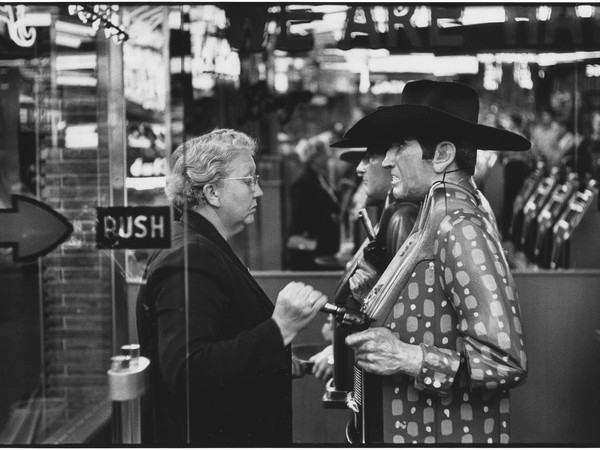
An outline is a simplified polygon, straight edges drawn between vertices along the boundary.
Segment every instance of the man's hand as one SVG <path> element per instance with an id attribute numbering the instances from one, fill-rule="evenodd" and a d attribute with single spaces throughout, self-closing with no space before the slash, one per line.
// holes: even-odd
<path id="1" fill-rule="evenodd" d="M 317 378 L 323 380 L 328 380 L 333 374 L 333 346 L 329 344 L 325 349 L 318 353 L 312 356 L 309 361 L 314 363 L 312 371 L 313 375 Z"/>
<path id="2" fill-rule="evenodd" d="M 401 341 L 387 328 L 380 327 L 378 328 L 372 328 L 362 332 L 349 335 L 345 340 L 347 345 L 353 348 L 355 353 L 355 361 L 358 366 L 368 372 L 379 375 L 392 375 L 401 373 L 413 376 L 417 375 L 421 367 L 423 357 L 421 348 L 417 345 L 408 344 Z"/>
<path id="3" fill-rule="evenodd" d="M 362 300 L 367 296 L 377 281 L 379 277 L 377 270 L 370 264 L 362 259 L 359 263 L 357 268 L 352 276 L 349 280 L 349 284 L 351 291 L 355 298 Z"/>

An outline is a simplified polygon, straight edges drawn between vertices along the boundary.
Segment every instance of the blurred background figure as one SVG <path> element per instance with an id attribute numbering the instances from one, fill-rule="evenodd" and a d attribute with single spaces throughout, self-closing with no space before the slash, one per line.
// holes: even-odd
<path id="1" fill-rule="evenodd" d="M 556 149 L 556 153 L 552 155 L 549 155 L 549 167 L 562 166 L 563 158 L 569 154 L 574 155 L 576 149 L 581 139 L 575 135 L 574 130 L 573 121 L 567 117 L 561 117 L 557 122 L 557 126 L 558 132 L 557 137 L 558 137 Z"/>
<path id="2" fill-rule="evenodd" d="M 559 136 L 559 126 L 551 110 L 543 110 L 540 115 L 540 119 L 533 127 L 531 132 L 532 152 L 532 156 L 537 160 L 543 161 L 547 164 L 554 159 L 553 157 L 557 152 Z"/>
<path id="3" fill-rule="evenodd" d="M 509 226 L 511 222 L 513 202 L 520 191 L 526 178 L 531 172 L 533 163 L 530 152 L 502 152 L 502 161 L 504 165 L 504 194 L 502 232 L 503 236 L 507 236 Z M 505 129 L 529 138 L 529 133 L 525 130 L 523 118 L 519 113 L 513 112 L 508 117 Z M 478 152 L 481 153 L 489 153 L 487 152 Z"/>
<path id="4" fill-rule="evenodd" d="M 575 131 L 573 120 L 569 119 L 559 121 L 561 128 L 562 134 L 558 144 L 559 156 L 559 160 L 555 165 L 560 168 L 565 168 L 569 171 L 575 172 L 579 175 L 579 179 L 583 179 L 587 176 L 592 175 L 593 171 L 593 160 L 590 147 L 585 144 L 586 139 L 581 131 L 583 127 L 579 127 L 578 134 Z"/>
<path id="5" fill-rule="evenodd" d="M 589 131 L 578 146 L 577 158 L 577 162 L 572 158 L 567 157 L 564 163 L 572 167 L 577 167 L 576 171 L 580 174 L 580 178 L 584 173 L 589 173 L 593 178 L 600 179 L 600 111 L 595 110 L 591 112 L 589 122 Z"/>
<path id="6" fill-rule="evenodd" d="M 327 268 L 316 263 L 315 258 L 319 256 L 334 255 L 338 252 L 340 245 L 340 200 L 335 189 L 330 183 L 329 171 L 332 154 L 328 144 L 325 140 L 316 137 L 307 140 L 303 139 L 298 144 L 295 149 L 302 163 L 302 171 L 298 178 L 292 183 L 290 191 L 291 209 L 291 217 L 286 246 L 286 256 L 287 268 L 291 270 L 322 270 Z"/>

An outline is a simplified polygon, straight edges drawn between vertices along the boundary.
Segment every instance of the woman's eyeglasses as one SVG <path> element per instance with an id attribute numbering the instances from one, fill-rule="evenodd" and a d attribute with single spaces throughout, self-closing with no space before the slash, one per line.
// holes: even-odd
<path id="1" fill-rule="evenodd" d="M 247 184 L 250 188 L 254 190 L 258 184 L 259 176 L 260 175 L 255 174 L 255 175 L 243 177 L 222 178 L 221 181 L 234 180 L 240 180 Z"/>

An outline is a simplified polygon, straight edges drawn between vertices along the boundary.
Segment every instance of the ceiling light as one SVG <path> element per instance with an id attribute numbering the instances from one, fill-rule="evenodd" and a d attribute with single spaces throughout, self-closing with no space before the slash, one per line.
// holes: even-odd
<path id="1" fill-rule="evenodd" d="M 95 36 L 95 32 L 90 26 L 58 20 L 55 24 L 55 27 L 57 31 L 66 33 L 80 37 L 85 37 L 90 38 Z"/>
<path id="2" fill-rule="evenodd" d="M 96 55 L 91 53 L 82 53 L 84 54 L 70 55 L 58 55 L 56 58 L 56 70 L 59 71 L 85 69 L 91 70 L 95 70 L 97 62 Z"/>
<path id="3" fill-rule="evenodd" d="M 55 41 L 58 46 L 73 48 L 80 48 L 82 42 L 81 38 L 67 34 L 63 33 L 57 33 Z"/>
<path id="4" fill-rule="evenodd" d="M 39 13 L 27 12 L 23 19 L 25 26 L 31 26 L 36 27 L 34 26 L 46 27 L 51 25 L 51 15 L 48 13 Z"/>

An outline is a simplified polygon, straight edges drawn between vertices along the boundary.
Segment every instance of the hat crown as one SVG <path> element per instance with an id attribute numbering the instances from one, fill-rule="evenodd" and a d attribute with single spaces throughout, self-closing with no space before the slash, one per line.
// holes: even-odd
<path id="1" fill-rule="evenodd" d="M 477 123 L 479 112 L 479 99 L 476 91 L 470 87 L 460 83 L 428 80 L 418 80 L 406 84 L 402 94 L 401 103 L 405 105 L 415 105 L 433 108 L 469 122 Z"/>
<path id="2" fill-rule="evenodd" d="M 479 109 L 479 97 L 474 89 L 461 83 L 429 80 L 417 80 L 406 84 L 403 91 L 400 104 L 380 108 L 366 115 L 347 131 L 344 136 L 344 143 L 370 145 L 375 142 L 387 143 L 422 136 L 433 136 L 447 138 L 453 137 L 467 140 L 479 150 L 492 150 L 525 151 L 531 147 L 530 141 L 519 134 L 478 123 Z M 351 145 L 344 144 L 339 146 L 351 147 Z"/>

